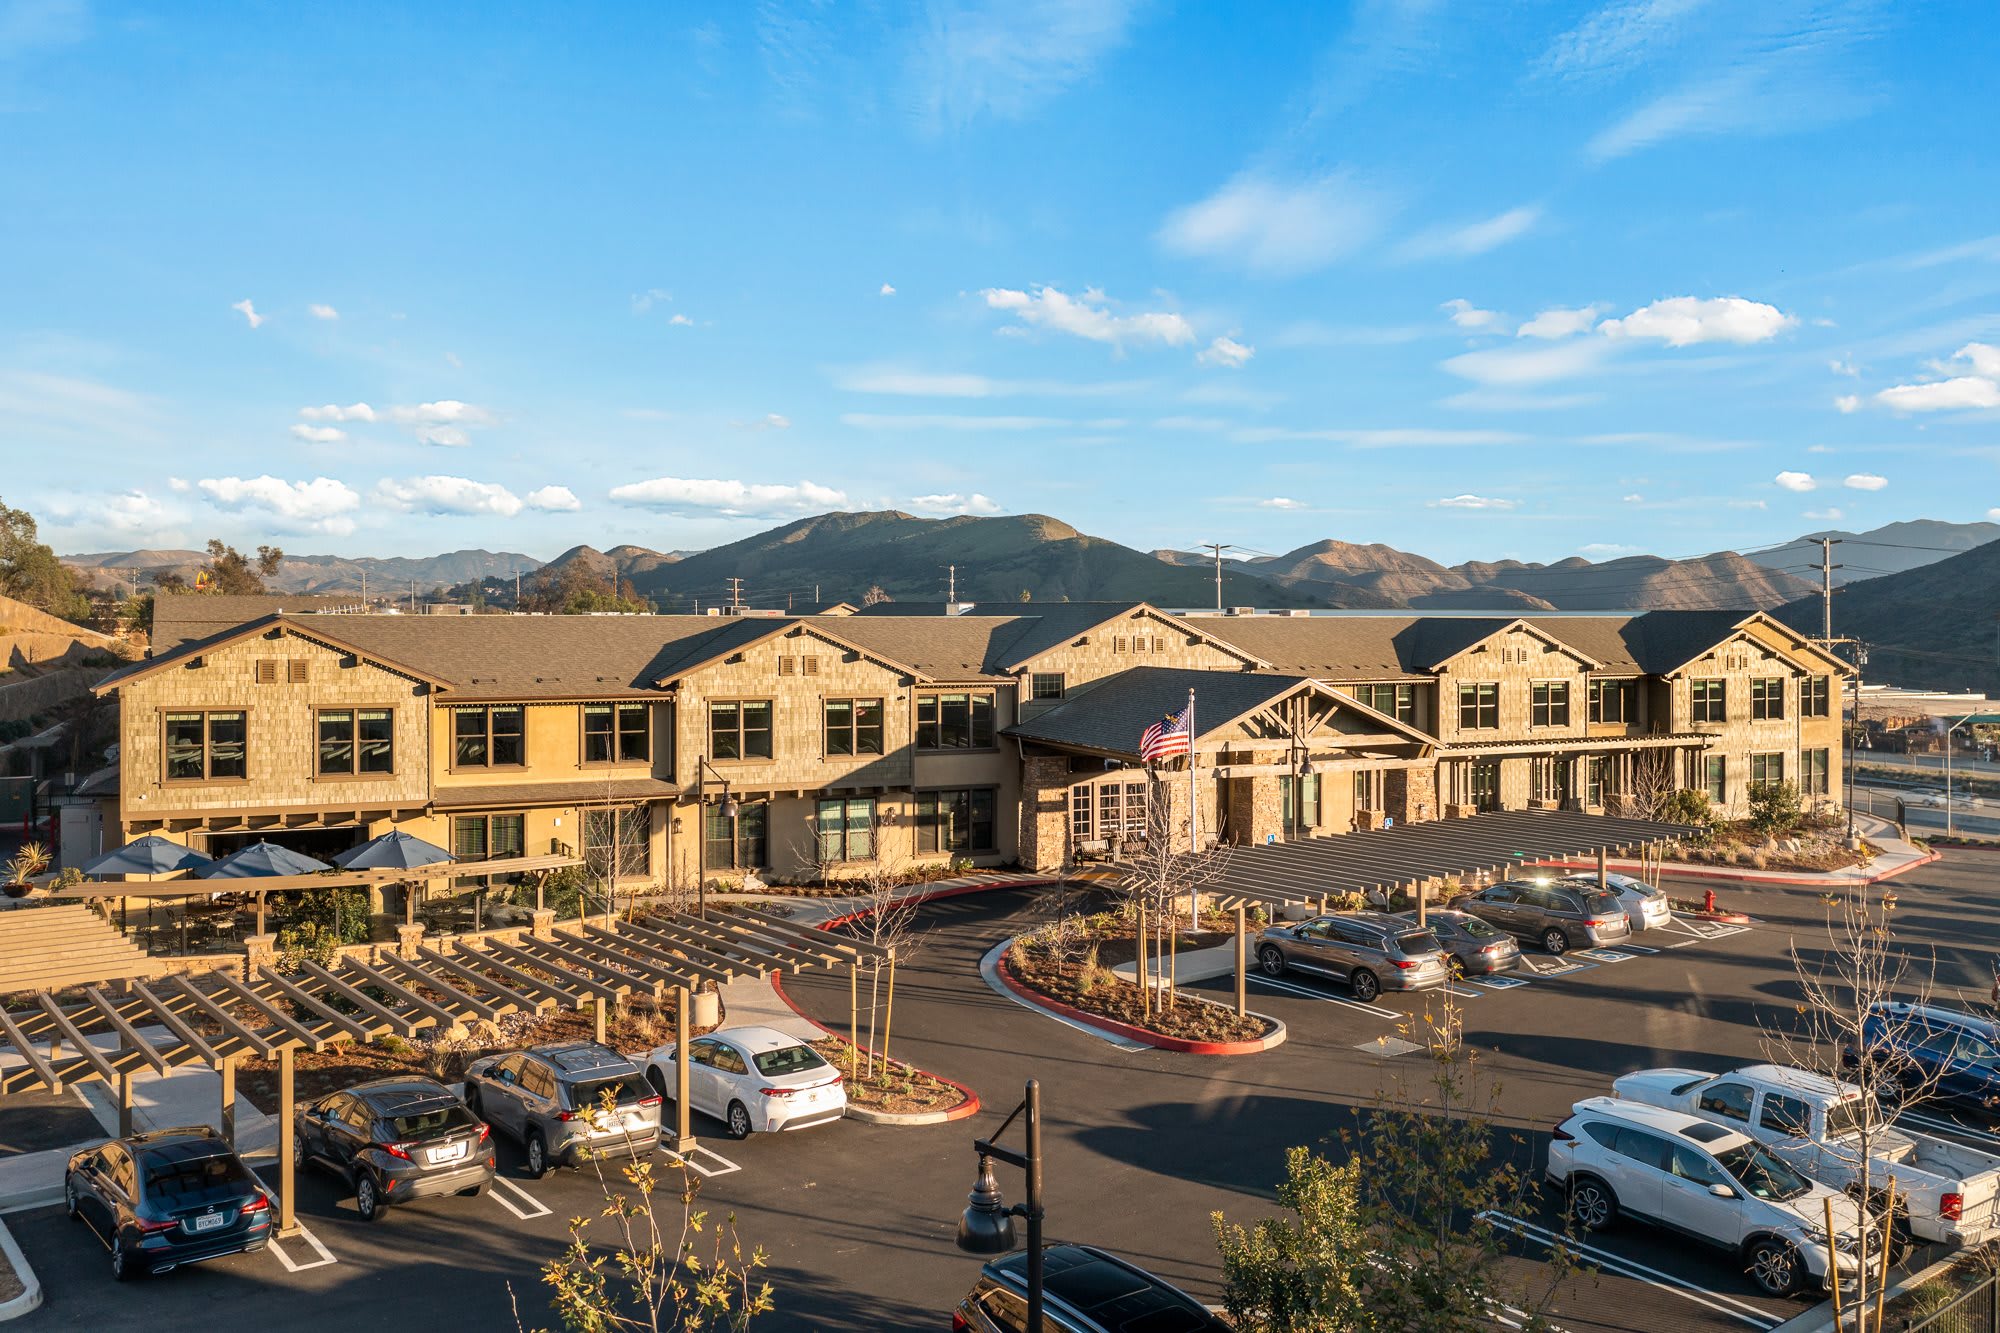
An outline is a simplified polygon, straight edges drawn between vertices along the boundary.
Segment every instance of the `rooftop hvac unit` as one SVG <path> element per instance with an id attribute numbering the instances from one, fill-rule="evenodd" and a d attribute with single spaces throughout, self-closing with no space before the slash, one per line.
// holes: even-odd
<path id="1" fill-rule="evenodd" d="M 1256 608 L 1248 606 L 1228 607 L 1227 614 L 1233 616 L 1250 616 L 1256 614 Z"/>
<path id="2" fill-rule="evenodd" d="M 1303 608 L 1289 608 L 1278 613 L 1290 618 L 1299 618 L 1310 617 L 1311 613 L 1310 610 Z"/>

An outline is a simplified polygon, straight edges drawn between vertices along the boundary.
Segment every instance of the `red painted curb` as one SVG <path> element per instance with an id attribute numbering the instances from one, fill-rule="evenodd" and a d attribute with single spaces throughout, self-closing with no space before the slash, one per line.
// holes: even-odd
<path id="1" fill-rule="evenodd" d="M 1189 1054 L 1227 1056 L 1253 1054 L 1269 1049 L 1285 1032 L 1282 1024 L 1269 1036 L 1254 1041 L 1219 1043 L 1192 1041 L 1169 1036 L 1077 1009 L 1031 988 L 1012 975 L 1004 951 L 996 962 L 996 971 L 1003 983 L 1017 995 L 1035 1005 L 1092 1027 L 1134 1040 L 1159 1049 Z"/>
<path id="2" fill-rule="evenodd" d="M 925 903 L 978 893 L 1010 888 L 1035 888 L 1060 883 L 1058 879 L 1043 878 L 1039 879 L 1012 880 L 963 885 L 930 891 L 921 891 L 893 900 L 888 906 L 894 908 Z M 868 907 L 820 923 L 817 928 L 829 930 L 863 918 L 883 909 Z"/>
<path id="3" fill-rule="evenodd" d="M 943 1123 L 966 1118 L 975 1114 L 981 1109 L 981 1102 L 976 1092 L 952 1079 L 929 1070 L 920 1070 L 925 1074 L 960 1091 L 965 1098 L 959 1105 L 944 1113 L 941 1120 L 929 1123 Z M 774 993 L 799 1017 L 828 1035 L 845 1042 L 847 1038 L 822 1024 L 798 1006 L 784 989 L 779 972 L 773 972 L 769 978 Z M 865 1054 L 877 1054 L 858 1042 L 850 1043 Z M 906 1068 L 916 1068 L 903 1062 Z"/>
<path id="4" fill-rule="evenodd" d="M 1766 885 L 1820 887 L 1833 885 L 1873 884 L 1935 862 L 1941 857 L 1935 852 L 1891 870 L 1862 879 L 1836 879 L 1826 875 L 1811 876 L 1786 876 L 1734 867 L 1696 867 L 1669 862 L 1660 868 L 1660 873 L 1680 878 L 1732 880 L 1745 886 Z M 1595 862 L 1547 861 L 1534 863 L 1548 868 L 1595 870 Z M 1606 866 L 1625 874 L 1625 868 L 1637 867 L 1639 863 L 1611 861 Z"/>

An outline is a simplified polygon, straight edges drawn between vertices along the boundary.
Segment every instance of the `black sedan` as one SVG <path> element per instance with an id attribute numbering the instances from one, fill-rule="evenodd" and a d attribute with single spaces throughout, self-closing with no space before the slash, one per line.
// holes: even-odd
<path id="1" fill-rule="evenodd" d="M 295 1121 L 294 1156 L 298 1166 L 317 1165 L 346 1180 L 354 1192 L 357 1211 L 363 1221 L 375 1222 L 389 1205 L 451 1194 L 480 1194 L 493 1179 L 496 1160 L 489 1129 L 448 1088 L 426 1077 L 383 1078 L 330 1094 L 300 1108 Z"/>
<path id="2" fill-rule="evenodd" d="M 113 1141 L 72 1154 L 64 1176 L 65 1208 L 71 1218 L 85 1221 L 110 1250 L 113 1277 L 122 1281 L 236 1253 L 262 1250 L 272 1234 L 270 1197 L 228 1145 L 210 1126 L 157 1130 Z"/>

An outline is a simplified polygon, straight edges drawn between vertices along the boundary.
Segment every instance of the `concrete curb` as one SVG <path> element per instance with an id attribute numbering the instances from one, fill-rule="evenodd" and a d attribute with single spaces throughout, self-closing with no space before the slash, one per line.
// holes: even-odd
<path id="1" fill-rule="evenodd" d="M 981 1110 L 981 1102 L 976 1092 L 952 1079 L 928 1070 L 917 1071 L 957 1089 L 963 1095 L 959 1105 L 940 1111 L 913 1113 L 896 1113 L 856 1107 L 850 1104 L 845 1111 L 846 1117 L 867 1123 L 910 1126 L 944 1123 L 969 1117 Z M 847 1038 L 820 1023 L 797 1005 L 783 988 L 780 973 L 773 972 L 769 978 L 773 993 L 804 1021 L 830 1036 L 846 1043 Z M 857 1043 L 850 1043 L 865 1054 L 876 1054 L 868 1048 Z M 905 1068 L 917 1069 L 906 1062 L 890 1061 Z"/>
<path id="2" fill-rule="evenodd" d="M 1837 1333 L 1832 1306 L 1832 1300 L 1828 1299 L 1773 1328 L 1767 1333 Z M 1886 1300 L 1893 1301 L 1907 1291 L 1921 1285 L 1951 1268 L 1964 1257 L 1962 1252 L 1951 1254 L 1921 1270 L 1899 1277 L 1888 1289 Z"/>
<path id="3" fill-rule="evenodd" d="M 1032 989 L 1012 975 L 1003 952 L 996 962 L 995 971 L 1002 983 L 1030 1006 L 1116 1035 L 1149 1047 L 1180 1053 L 1216 1056 L 1233 1056 L 1259 1053 L 1282 1043 L 1289 1034 L 1283 1022 L 1273 1017 L 1252 1012 L 1250 1016 L 1271 1024 L 1273 1029 L 1263 1038 L 1238 1042 L 1201 1042 L 1172 1037 L 1075 1008 Z M 1190 997 L 1201 1003 L 1212 1003 L 1201 997 Z"/>
<path id="4" fill-rule="evenodd" d="M 22 1294 L 0 1303 L 0 1322 L 18 1318 L 36 1309 L 42 1304 L 43 1292 L 40 1282 L 4 1222 L 0 1222 L 0 1254 L 4 1256 L 23 1286 Z"/>

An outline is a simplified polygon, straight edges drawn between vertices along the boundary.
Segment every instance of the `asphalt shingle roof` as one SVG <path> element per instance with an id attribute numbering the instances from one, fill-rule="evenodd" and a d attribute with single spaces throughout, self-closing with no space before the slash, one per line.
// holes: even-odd
<path id="1" fill-rule="evenodd" d="M 1190 689 L 1196 691 L 1196 739 L 1257 708 L 1311 682 L 1308 677 L 1262 673 L 1220 673 L 1195 669 L 1136 667 L 1104 679 L 1054 708 L 1002 731 L 1008 735 L 1136 757 L 1141 734 L 1147 727 L 1186 706 Z"/>
<path id="2" fill-rule="evenodd" d="M 290 594 L 227 595 L 202 593 L 162 593 L 155 595 L 151 641 L 156 654 L 170 651 L 184 643 L 216 637 L 251 621 L 281 613 L 317 612 L 359 605 L 360 598 L 349 596 Z"/>

